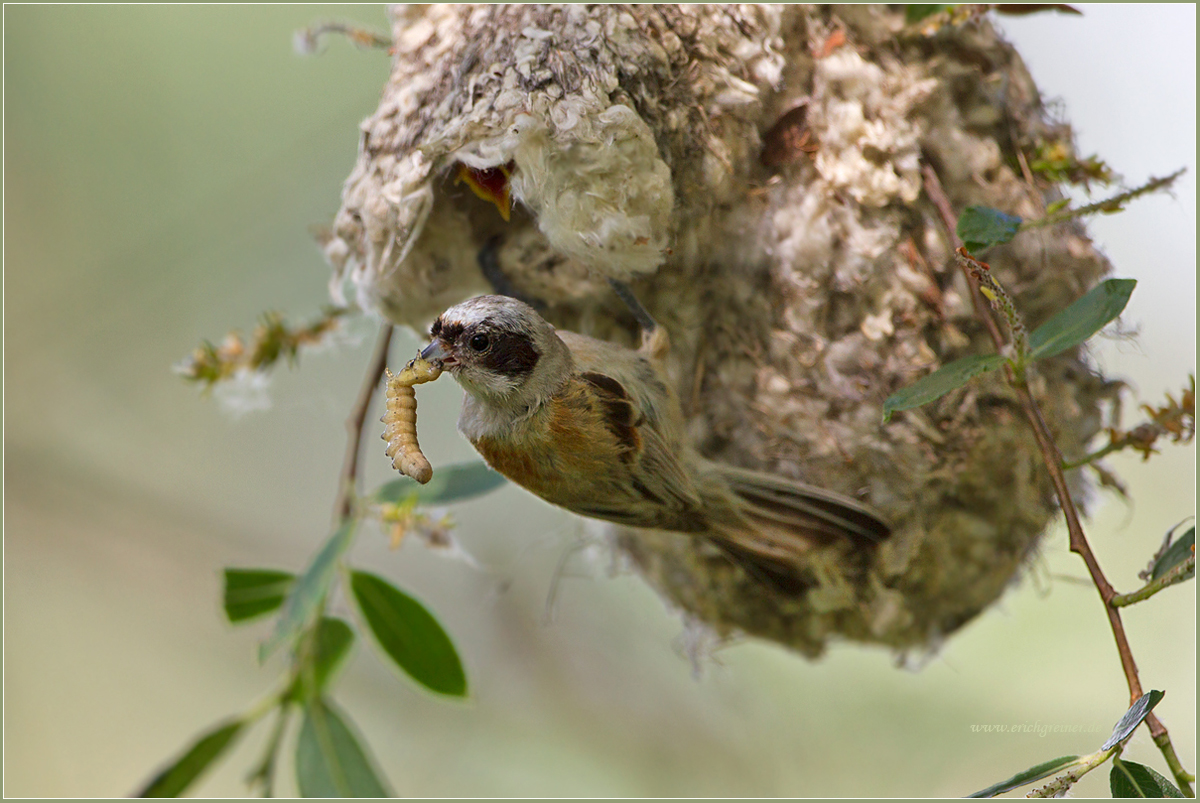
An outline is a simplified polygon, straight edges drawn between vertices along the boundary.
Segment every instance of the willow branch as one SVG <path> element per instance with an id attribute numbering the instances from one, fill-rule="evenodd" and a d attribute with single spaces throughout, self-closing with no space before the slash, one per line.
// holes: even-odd
<path id="1" fill-rule="evenodd" d="M 1016 391 L 1023 411 L 1032 429 L 1051 479 L 1068 527 L 1070 550 L 1079 555 L 1084 562 L 1104 605 L 1130 694 L 1131 703 L 1144 695 L 1137 668 L 1122 622 L 1119 610 L 1111 604 L 1116 592 L 1105 576 L 1087 541 L 1077 510 L 1065 479 L 1062 456 L 1023 377 L 1016 377 L 1010 365 L 1005 365 L 1009 380 Z M 922 167 L 926 192 L 937 209 L 948 238 L 956 251 L 963 245 L 956 234 L 956 218 L 935 171 L 926 162 Z M 1152 712 L 1145 720 L 1154 741 L 1158 745 L 1186 796 L 1194 797 L 1170 740 L 1165 727 Z M 987 327 L 998 353 L 1003 351 L 1005 344 L 998 325 L 986 307 L 964 259 L 960 255 L 958 262 L 973 290 L 976 311 Z"/>
<path id="2" fill-rule="evenodd" d="M 927 196 L 937 209 L 947 239 L 953 251 L 963 245 L 956 233 L 956 217 L 935 170 L 927 161 L 923 161 L 921 169 L 924 180 L 924 188 Z M 988 305 L 967 270 L 962 268 L 977 317 L 987 328 L 998 353 L 1003 349 L 1004 341 L 998 325 L 988 311 Z"/>
<path id="3" fill-rule="evenodd" d="M 338 495 L 334 506 L 336 526 L 352 515 L 354 494 L 360 461 L 361 444 L 365 420 L 370 403 L 386 366 L 393 326 L 385 322 L 382 326 L 365 377 L 354 406 L 346 422 L 348 437 L 340 478 Z"/>

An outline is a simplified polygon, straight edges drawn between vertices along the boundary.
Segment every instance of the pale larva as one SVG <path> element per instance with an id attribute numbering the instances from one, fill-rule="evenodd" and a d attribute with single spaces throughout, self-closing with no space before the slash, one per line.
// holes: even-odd
<path id="1" fill-rule="evenodd" d="M 385 413 L 380 420 L 386 425 L 382 437 L 387 443 L 386 455 L 393 458 L 392 466 L 423 485 L 432 478 L 432 466 L 422 453 L 417 439 L 416 424 L 416 404 L 414 385 L 436 380 L 442 372 L 441 362 L 430 362 L 418 357 L 407 363 L 400 372 L 394 375 L 388 370 L 385 394 Z"/>

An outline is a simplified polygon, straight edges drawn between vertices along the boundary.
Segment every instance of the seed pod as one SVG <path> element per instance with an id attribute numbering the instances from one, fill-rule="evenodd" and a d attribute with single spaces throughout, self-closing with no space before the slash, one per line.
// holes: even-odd
<path id="1" fill-rule="evenodd" d="M 392 464 L 395 469 L 424 485 L 432 478 L 432 466 L 422 453 L 418 442 L 416 428 L 416 404 L 414 385 L 435 380 L 440 376 L 442 369 L 440 362 L 429 362 L 418 357 L 408 362 L 399 373 L 394 375 L 388 370 L 385 394 L 385 413 L 380 420 L 386 425 L 382 438 L 387 442 L 386 455 L 393 459 Z"/>

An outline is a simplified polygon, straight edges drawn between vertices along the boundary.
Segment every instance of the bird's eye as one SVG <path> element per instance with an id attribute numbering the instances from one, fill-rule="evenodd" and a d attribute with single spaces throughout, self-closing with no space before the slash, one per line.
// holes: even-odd
<path id="1" fill-rule="evenodd" d="M 469 342 L 470 348 L 478 352 L 484 352 L 490 345 L 490 341 L 487 335 L 481 333 L 473 335 Z"/>

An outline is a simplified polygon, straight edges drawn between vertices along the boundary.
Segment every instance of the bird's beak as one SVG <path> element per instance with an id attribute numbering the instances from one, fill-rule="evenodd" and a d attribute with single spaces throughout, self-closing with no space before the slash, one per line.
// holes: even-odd
<path id="1" fill-rule="evenodd" d="M 455 362 L 453 355 L 440 338 L 435 338 L 420 354 L 421 358 L 427 361 L 432 361 L 437 360 L 447 364 L 453 364 Z"/>

